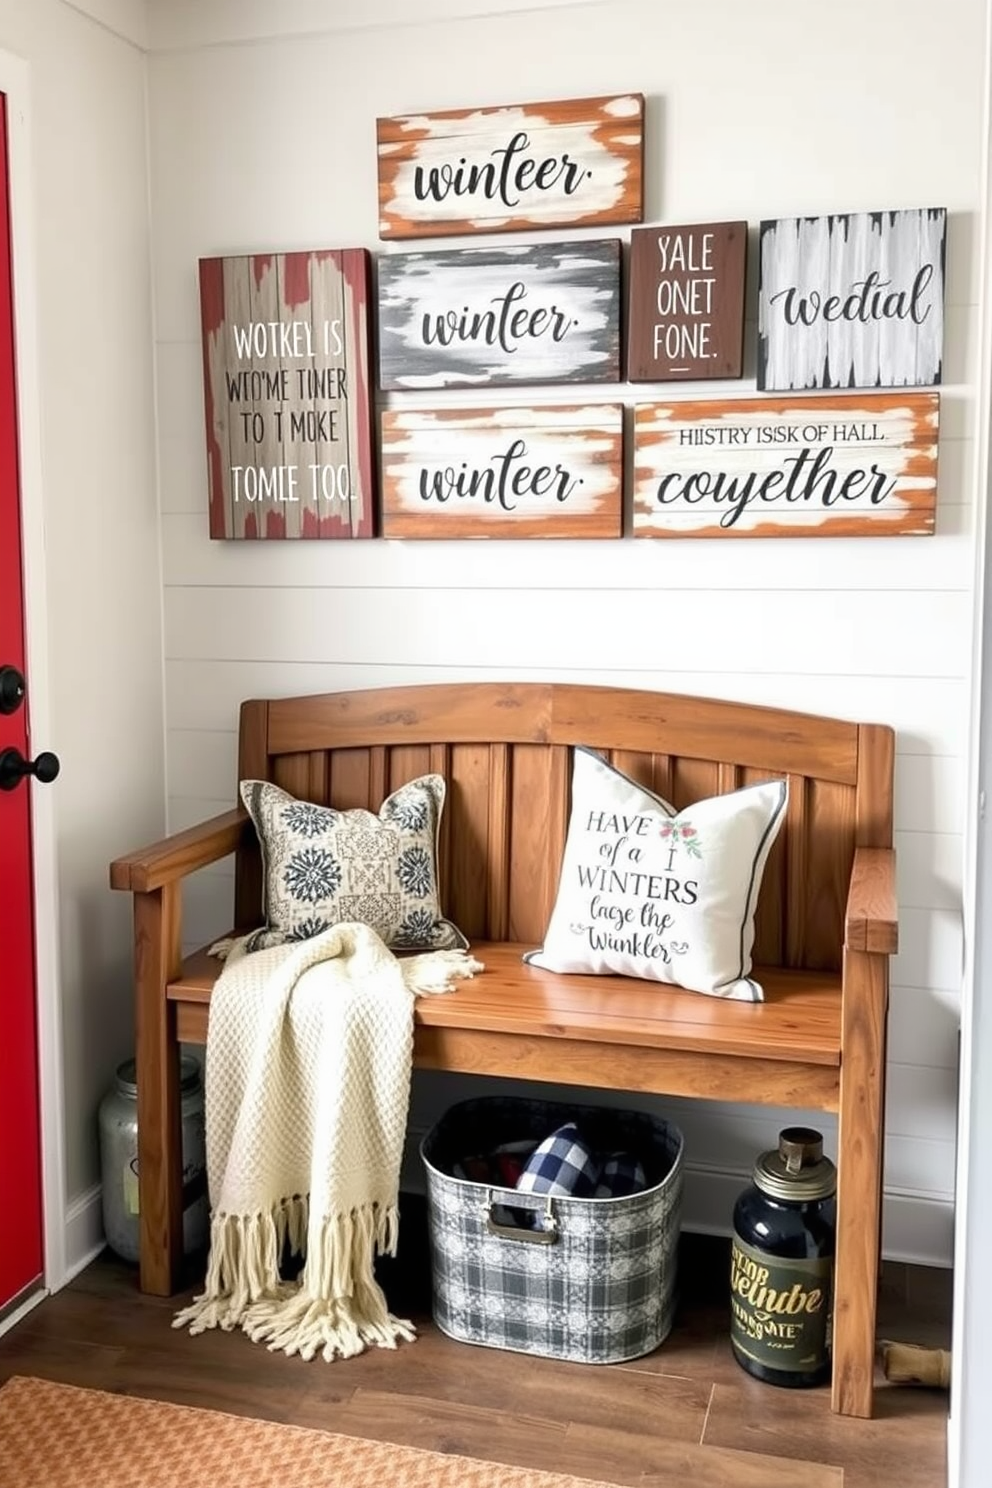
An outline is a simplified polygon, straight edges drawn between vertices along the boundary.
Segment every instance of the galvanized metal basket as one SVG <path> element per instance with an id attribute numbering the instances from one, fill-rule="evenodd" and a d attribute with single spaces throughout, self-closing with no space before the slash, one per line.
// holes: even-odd
<path id="1" fill-rule="evenodd" d="M 485 1097 L 455 1104 L 425 1136 L 420 1148 L 427 1179 L 434 1319 L 441 1330 L 459 1341 L 581 1362 L 609 1363 L 641 1357 L 660 1345 L 671 1330 L 676 1301 L 676 1274 L 683 1185 L 683 1135 L 673 1124 L 646 1113 L 505 1097 Z M 471 1153 L 490 1150 L 505 1142 L 533 1138 L 536 1143 L 569 1120 L 576 1120 L 603 1151 L 620 1147 L 638 1154 L 649 1186 L 622 1198 L 546 1197 L 454 1177 L 454 1165 Z"/>

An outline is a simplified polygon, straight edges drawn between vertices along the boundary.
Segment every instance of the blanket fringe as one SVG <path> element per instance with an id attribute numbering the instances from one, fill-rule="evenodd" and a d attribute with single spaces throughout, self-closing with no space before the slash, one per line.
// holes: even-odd
<path id="1" fill-rule="evenodd" d="M 484 965 L 464 950 L 456 949 L 424 953 L 401 960 L 404 981 L 408 989 L 415 994 L 441 994 L 453 990 L 458 979 L 470 977 L 484 970 Z"/>
<path id="2" fill-rule="evenodd" d="M 227 1332 L 239 1326 L 253 1341 L 266 1342 L 269 1348 L 311 1360 L 319 1351 L 325 1361 L 355 1356 L 370 1345 L 391 1348 L 417 1337 L 412 1322 L 393 1316 L 374 1276 L 375 1253 L 395 1255 L 398 1241 L 398 1207 L 373 1205 L 323 1218 L 316 1235 L 306 1236 L 307 1200 L 296 1195 L 269 1213 L 246 1215 L 217 1214 L 212 1221 L 210 1257 L 204 1292 L 175 1316 L 172 1327 L 186 1327 L 194 1335 L 216 1326 Z M 286 1283 L 280 1279 L 279 1265 L 285 1242 L 297 1254 L 306 1246 L 306 1262 L 298 1283 Z"/>

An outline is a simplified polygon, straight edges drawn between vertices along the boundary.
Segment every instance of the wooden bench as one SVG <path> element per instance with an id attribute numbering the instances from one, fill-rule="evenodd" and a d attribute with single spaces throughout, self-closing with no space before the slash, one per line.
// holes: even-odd
<path id="1" fill-rule="evenodd" d="M 897 947 L 893 838 L 893 730 L 770 708 L 635 690 L 553 683 L 489 683 L 413 687 L 245 702 L 240 715 L 238 778 L 270 779 L 301 798 L 338 807 L 378 809 L 385 797 L 408 779 L 435 770 L 449 782 L 439 847 L 445 911 L 464 930 L 487 970 L 446 997 L 421 999 L 416 1006 L 416 1066 L 608 1089 L 839 1112 L 837 1244 L 833 1328 L 833 1407 L 843 1414 L 866 1417 L 872 1413 L 880 1223 L 889 956 Z M 756 919 L 755 962 L 767 996 L 761 1005 L 730 1002 L 634 979 L 553 974 L 522 963 L 521 954 L 542 942 L 555 897 L 569 814 L 571 745 L 586 744 L 678 807 L 768 777 L 789 777 L 788 813 L 766 868 Z M 240 807 L 111 864 L 111 885 L 134 894 L 140 1208 L 140 1286 L 162 1296 L 176 1291 L 183 1249 L 178 1042 L 205 1043 L 210 995 L 220 964 L 202 951 L 183 959 L 181 881 L 204 866 L 236 854 L 234 925 L 243 930 L 261 923 L 261 864 L 252 823 Z"/>

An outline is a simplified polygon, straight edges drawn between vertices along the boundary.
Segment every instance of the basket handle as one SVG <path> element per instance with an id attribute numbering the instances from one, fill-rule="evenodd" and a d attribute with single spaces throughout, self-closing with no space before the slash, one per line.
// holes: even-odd
<path id="1" fill-rule="evenodd" d="M 558 1222 L 553 1210 L 553 1201 L 551 1195 L 545 1196 L 542 1227 L 536 1230 L 498 1221 L 493 1217 L 493 1210 L 498 1201 L 504 1207 L 509 1207 L 505 1200 L 496 1200 L 493 1189 L 489 1189 L 482 1210 L 489 1232 L 502 1238 L 542 1245 L 551 1245 L 558 1240 Z M 513 1193 L 513 1207 L 530 1208 L 526 1203 L 520 1204 L 519 1199 L 524 1196 Z M 533 1212 L 538 1212 L 536 1206 Z"/>

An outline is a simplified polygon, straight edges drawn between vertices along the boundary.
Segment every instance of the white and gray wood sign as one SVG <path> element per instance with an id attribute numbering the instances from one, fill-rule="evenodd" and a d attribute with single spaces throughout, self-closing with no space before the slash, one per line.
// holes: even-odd
<path id="1" fill-rule="evenodd" d="M 620 375 L 620 243 L 617 239 L 531 244 L 387 255 L 379 259 L 379 377 L 383 390 L 485 386 L 512 383 L 616 382 Z"/>
<path id="2" fill-rule="evenodd" d="M 762 221 L 760 229 L 758 390 L 820 388 L 881 388 L 937 385 L 941 380 L 945 262 L 946 209 L 934 208 Z"/>

